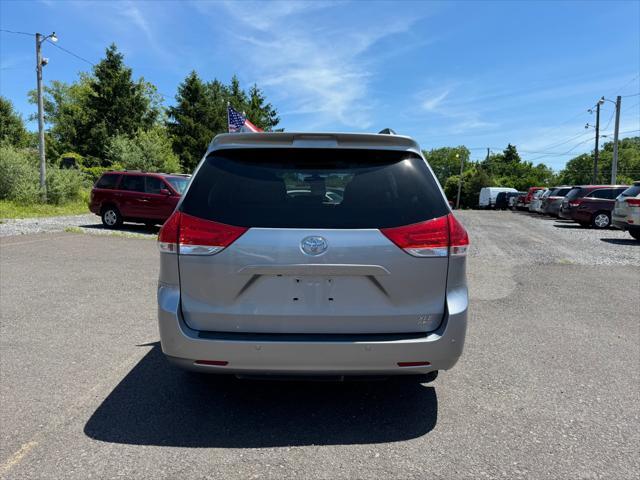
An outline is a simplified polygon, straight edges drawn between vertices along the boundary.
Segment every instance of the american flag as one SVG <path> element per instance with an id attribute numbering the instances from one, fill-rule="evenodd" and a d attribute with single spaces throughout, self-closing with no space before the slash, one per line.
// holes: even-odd
<path id="1" fill-rule="evenodd" d="M 250 122 L 245 116 L 245 115 L 238 112 L 230 106 L 228 106 L 228 129 L 229 133 L 244 132 L 262 132 L 263 130 L 259 128 Z"/>

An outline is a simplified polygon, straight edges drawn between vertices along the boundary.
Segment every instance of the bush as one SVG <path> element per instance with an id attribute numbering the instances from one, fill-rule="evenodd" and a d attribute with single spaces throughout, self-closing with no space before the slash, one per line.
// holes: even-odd
<path id="1" fill-rule="evenodd" d="M 110 140 L 107 150 L 107 158 L 113 164 L 118 164 L 124 169 L 171 173 L 180 171 L 180 166 L 178 158 L 173 151 L 170 140 L 163 127 L 156 127 L 147 131 L 139 131 L 135 137 L 131 138 L 124 135 L 115 136 Z"/>
<path id="2" fill-rule="evenodd" d="M 84 158 L 80 154 L 73 152 L 68 152 L 60 155 L 56 163 L 58 167 L 65 168 L 81 168 L 84 164 Z"/>
<path id="3" fill-rule="evenodd" d="M 123 168 L 120 164 L 115 164 L 109 167 L 96 166 L 92 167 L 85 167 L 81 168 L 81 172 L 84 174 L 86 179 L 88 183 L 93 184 L 98 180 L 103 173 L 107 171 L 118 170 L 122 170 Z"/>
<path id="4" fill-rule="evenodd" d="M 20 203 L 29 203 L 38 201 L 39 197 L 39 173 L 36 167 L 36 159 L 32 157 L 27 150 L 19 149 L 5 144 L 0 146 L 0 199 L 11 200 Z"/>
<path id="5" fill-rule="evenodd" d="M 4 144 L 0 149 L 0 199 L 13 201 L 20 204 L 38 203 L 40 201 L 39 172 L 37 166 L 37 158 L 28 150 L 15 148 Z M 85 188 L 87 183 L 83 174 L 78 169 L 61 169 L 52 165 L 48 165 L 46 182 L 47 188 L 47 203 L 59 204 L 82 199 Z"/>
<path id="6" fill-rule="evenodd" d="M 82 193 L 85 188 L 85 178 L 79 170 L 73 169 L 62 169 L 55 167 L 49 167 L 47 170 L 47 177 L 46 181 L 47 187 L 47 203 L 59 205 L 66 202 L 78 200 L 82 198 Z"/>

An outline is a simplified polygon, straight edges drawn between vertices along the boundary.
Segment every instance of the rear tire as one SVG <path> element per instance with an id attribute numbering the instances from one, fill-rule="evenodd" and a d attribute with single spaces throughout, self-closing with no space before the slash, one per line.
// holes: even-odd
<path id="1" fill-rule="evenodd" d="M 611 218 L 609 213 L 605 212 L 598 212 L 593 216 L 591 224 L 596 228 L 601 229 L 608 228 L 611 224 Z"/>
<path id="2" fill-rule="evenodd" d="M 638 241 L 640 241 L 640 230 L 637 230 L 633 229 L 635 230 L 630 230 L 629 232 L 632 237 Z"/>
<path id="3" fill-rule="evenodd" d="M 116 207 L 112 206 L 108 206 L 103 209 L 101 217 L 103 225 L 108 228 L 118 228 L 122 226 L 123 220 L 121 215 L 119 211 Z"/>

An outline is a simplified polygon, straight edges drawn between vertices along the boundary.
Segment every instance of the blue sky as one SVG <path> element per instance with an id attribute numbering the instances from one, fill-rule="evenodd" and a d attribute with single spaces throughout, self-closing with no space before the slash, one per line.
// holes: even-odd
<path id="1" fill-rule="evenodd" d="M 0 2 L 0 28 L 26 32 L 58 33 L 59 45 L 94 63 L 101 59 L 108 44 L 115 41 L 135 73 L 156 84 L 169 105 L 181 80 L 194 68 L 206 80 L 217 78 L 226 82 L 236 72 L 245 88 L 256 82 L 280 112 L 281 124 L 286 130 L 377 131 L 387 126 L 417 139 L 424 149 L 465 144 L 472 149 L 472 159 L 482 158 L 488 146 L 497 151 L 510 142 L 518 146 L 524 158 L 560 169 L 573 155 L 592 149 L 593 132 L 583 126 L 595 118 L 586 111 L 602 96 L 624 95 L 621 122 L 622 136 L 640 135 L 640 1 L 543 2 L 323 2 L 89 1 L 4 1 Z M 34 42 L 31 37 L 0 32 L 0 93 L 10 99 L 25 118 L 35 110 L 26 100 L 26 92 L 35 87 Z M 45 45 L 45 81 L 56 79 L 70 82 L 92 66 L 50 45 Z M 601 117 L 604 135 L 613 133 L 613 104 L 605 103 Z"/>

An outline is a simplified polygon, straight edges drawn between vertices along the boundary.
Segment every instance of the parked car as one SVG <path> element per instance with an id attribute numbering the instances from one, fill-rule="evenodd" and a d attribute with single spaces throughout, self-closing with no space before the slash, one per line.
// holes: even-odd
<path id="1" fill-rule="evenodd" d="M 110 228 L 117 228 L 124 222 L 144 223 L 148 225 L 163 224 L 173 212 L 190 179 L 189 175 L 154 173 L 148 173 L 137 171 L 114 171 L 104 173 L 95 184 L 91 192 L 89 205 L 90 211 L 100 216 L 104 225 Z"/>
<path id="2" fill-rule="evenodd" d="M 511 210 L 514 210 L 518 209 L 518 205 L 519 201 L 522 205 L 524 201 L 524 197 L 526 196 L 526 192 L 523 192 L 519 191 L 517 192 L 509 192 L 508 195 L 508 205 Z"/>
<path id="3" fill-rule="evenodd" d="M 535 213 L 541 213 L 541 207 L 542 201 L 545 196 L 549 191 L 547 188 L 539 190 L 535 192 L 529 205 L 529 211 Z"/>
<path id="4" fill-rule="evenodd" d="M 612 215 L 612 223 L 614 227 L 628 231 L 633 238 L 640 241 L 640 181 L 636 181 L 629 188 L 625 190 L 617 197 Z"/>
<path id="5" fill-rule="evenodd" d="M 479 200 L 479 204 L 478 204 L 480 208 L 495 208 L 496 204 L 497 197 L 500 192 L 518 192 L 514 188 L 504 187 L 484 187 L 480 189 Z"/>
<path id="6" fill-rule="evenodd" d="M 516 202 L 516 209 L 519 210 L 525 210 L 525 199 L 527 195 L 527 192 L 523 192 L 518 195 Z"/>
<path id="7" fill-rule="evenodd" d="M 159 233 L 160 274 L 157 298 L 162 352 L 175 364 L 186 369 L 240 375 L 425 375 L 431 380 L 437 371 L 452 368 L 461 354 L 465 336 L 468 299 L 465 270 L 468 235 L 450 208 L 417 143 L 408 137 L 382 134 L 301 134 L 283 132 L 216 135 L 175 212 Z M 327 184 L 344 186 L 344 197 L 328 200 L 325 194 Z M 309 196 L 291 196 L 288 192 L 302 188 L 314 193 Z"/>
<path id="8" fill-rule="evenodd" d="M 523 201 L 522 209 L 527 210 L 529 206 L 529 205 L 533 199 L 534 194 L 539 190 L 542 190 L 546 188 L 544 187 L 530 187 L 527 192 L 527 193 L 524 198 Z"/>
<path id="9" fill-rule="evenodd" d="M 601 185 L 597 186 L 591 185 L 574 187 L 566 196 L 562 203 L 559 216 L 564 219 L 571 219 L 586 227 L 591 225 L 597 228 L 606 228 L 610 226 L 611 222 L 611 215 L 614 205 L 614 199 L 628 187 L 623 185 Z"/>
<path id="10" fill-rule="evenodd" d="M 571 186 L 560 186 L 552 188 L 548 196 L 543 199 L 541 209 L 542 209 L 542 213 L 556 217 L 558 216 L 560 207 L 563 199 L 565 196 L 572 188 Z"/>
<path id="11" fill-rule="evenodd" d="M 510 193 L 514 193 L 512 192 L 499 192 L 497 196 L 496 195 L 495 209 L 506 210 L 508 207 L 508 199 L 507 194 Z"/>

